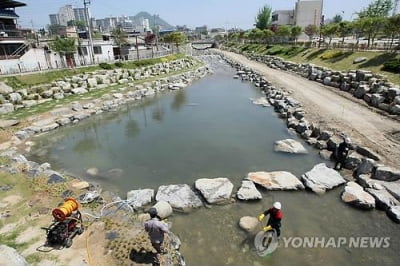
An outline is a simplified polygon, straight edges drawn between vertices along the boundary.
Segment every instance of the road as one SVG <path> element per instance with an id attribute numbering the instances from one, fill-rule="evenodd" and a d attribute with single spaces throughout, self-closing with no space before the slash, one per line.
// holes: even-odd
<path id="1" fill-rule="evenodd" d="M 264 64 L 252 61 L 241 55 L 226 51 L 222 51 L 227 57 L 247 66 L 260 73 L 269 81 L 278 88 L 282 88 L 290 92 L 292 96 L 303 104 L 303 108 L 306 113 L 306 120 L 313 122 L 318 123 L 322 129 L 344 132 L 352 138 L 353 142 L 362 146 L 367 147 L 381 156 L 383 163 L 397 168 L 400 160 L 400 141 L 394 137 L 396 131 L 399 139 L 400 131 L 400 122 L 385 115 L 378 112 L 364 102 L 353 97 L 348 93 L 344 92 L 332 87 L 325 86 L 316 82 L 310 81 L 295 74 L 279 70 L 271 69 Z"/>

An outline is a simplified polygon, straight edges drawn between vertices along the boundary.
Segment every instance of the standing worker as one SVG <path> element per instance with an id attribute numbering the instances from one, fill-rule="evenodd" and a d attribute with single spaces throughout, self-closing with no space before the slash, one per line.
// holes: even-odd
<path id="1" fill-rule="evenodd" d="M 336 170 L 340 170 L 342 169 L 344 165 L 351 147 L 351 141 L 349 137 L 344 137 L 344 139 L 342 143 L 340 143 L 335 152 L 336 162 L 334 169 Z"/>
<path id="2" fill-rule="evenodd" d="M 281 206 L 282 207 L 280 202 L 275 202 L 273 205 L 273 207 L 269 209 L 262 214 L 258 216 L 259 221 L 262 221 L 265 216 L 269 214 L 270 216 L 268 221 L 267 226 L 271 226 L 272 228 L 276 230 L 278 238 L 280 235 L 281 219 L 282 221 L 283 214 L 281 210 Z"/>
<path id="3" fill-rule="evenodd" d="M 157 251 L 155 264 L 158 265 L 160 264 L 160 259 L 161 255 L 159 254 L 163 253 L 163 249 L 162 245 L 164 240 L 164 235 L 165 233 L 169 234 L 169 230 L 168 225 L 161 221 L 161 220 L 157 213 L 157 209 L 155 208 L 150 208 L 148 212 L 149 213 L 151 218 L 150 220 L 145 222 L 144 227 L 145 225 L 145 231 L 148 232 L 149 237 L 152 244 L 152 245 L 156 250 Z"/>

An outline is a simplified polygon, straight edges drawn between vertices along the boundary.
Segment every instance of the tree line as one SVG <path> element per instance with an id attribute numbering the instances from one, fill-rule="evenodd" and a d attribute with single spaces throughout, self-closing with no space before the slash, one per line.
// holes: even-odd
<path id="1" fill-rule="evenodd" d="M 400 38 L 400 14 L 390 16 L 390 12 L 393 7 L 393 0 L 376 0 L 356 13 L 357 17 L 354 21 L 347 21 L 343 20 L 341 15 L 337 15 L 328 23 L 321 23 L 321 25 L 309 25 L 304 28 L 299 26 L 279 25 L 272 25 L 271 17 L 272 9 L 267 5 L 260 9 L 255 19 L 256 21 L 254 29 L 244 32 L 229 33 L 228 39 L 233 40 L 242 40 L 246 39 L 255 41 L 272 42 L 285 42 L 291 40 L 296 42 L 299 36 L 304 33 L 308 36 L 310 41 L 317 35 L 321 35 L 330 47 L 333 38 L 337 37 L 341 38 L 342 45 L 345 41 L 345 37 L 352 36 L 356 39 L 356 45 L 357 47 L 361 38 L 367 39 L 367 47 L 371 47 L 378 36 L 384 36 L 389 39 L 389 47 L 392 48 L 395 39 Z"/>

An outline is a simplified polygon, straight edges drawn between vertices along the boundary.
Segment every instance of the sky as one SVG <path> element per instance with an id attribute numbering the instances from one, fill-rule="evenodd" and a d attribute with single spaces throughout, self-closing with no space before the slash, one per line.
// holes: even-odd
<path id="1" fill-rule="evenodd" d="M 248 29 L 253 27 L 255 17 L 259 9 L 266 4 L 270 5 L 273 10 L 288 9 L 293 9 L 297 0 L 186 0 L 91 0 L 91 5 L 90 7 L 92 16 L 98 19 L 110 16 L 134 15 L 141 11 L 146 11 L 152 14 L 156 14 L 173 26 L 180 25 L 186 25 L 191 28 L 198 26 L 206 25 L 210 28 L 220 27 L 223 28 L 231 28 L 236 27 L 244 29 Z M 15 10 L 20 17 L 18 23 L 24 27 L 33 27 L 37 29 L 41 27 L 45 27 L 49 22 L 49 14 L 57 13 L 59 8 L 65 5 L 70 4 L 76 7 L 83 7 L 83 0 L 17 0 L 27 4 L 27 7 L 20 7 Z M 342 14 L 345 19 L 350 19 L 355 18 L 354 12 L 358 11 L 374 0 L 324 0 L 323 14 L 327 18 L 331 18 L 336 14 Z"/>

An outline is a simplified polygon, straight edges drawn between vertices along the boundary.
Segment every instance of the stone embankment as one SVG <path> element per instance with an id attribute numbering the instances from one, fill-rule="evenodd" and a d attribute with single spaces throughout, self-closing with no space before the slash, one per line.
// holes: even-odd
<path id="1" fill-rule="evenodd" d="M 164 75 L 165 76 L 171 73 L 192 67 L 197 63 L 189 59 L 180 59 L 171 62 L 161 63 L 145 67 L 133 69 L 125 69 L 101 70 L 86 74 L 82 74 L 58 80 L 48 84 L 43 84 L 22 89 L 16 90 L 1 81 L 0 86 L 0 114 L 8 113 L 24 108 L 28 108 L 46 102 L 54 100 L 60 100 L 71 95 L 78 94 L 84 94 L 91 91 L 94 91 L 118 85 L 125 85 L 128 87 L 135 87 L 134 83 L 143 80 L 153 78 Z M 147 84 L 147 87 L 165 87 L 165 83 L 174 87 L 183 87 L 183 82 L 177 77 L 174 79 L 164 79 L 155 84 Z"/>
<path id="2" fill-rule="evenodd" d="M 371 71 L 361 70 L 337 71 L 311 64 L 300 64 L 284 60 L 278 57 L 266 55 L 248 55 L 249 59 L 264 63 L 271 68 L 292 72 L 310 80 L 318 82 L 328 86 L 334 87 L 351 94 L 358 99 L 362 99 L 369 105 L 379 109 L 392 115 L 399 116 L 400 114 L 400 89 L 390 82 L 382 75 L 372 73 Z"/>

